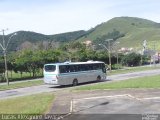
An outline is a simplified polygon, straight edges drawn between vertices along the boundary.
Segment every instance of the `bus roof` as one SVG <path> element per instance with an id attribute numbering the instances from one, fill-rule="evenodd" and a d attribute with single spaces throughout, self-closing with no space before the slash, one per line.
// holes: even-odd
<path id="1" fill-rule="evenodd" d="M 49 63 L 44 65 L 68 65 L 77 64 L 81 64 L 94 63 L 105 63 L 101 61 L 88 61 L 86 62 L 71 62 L 57 63 Z"/>

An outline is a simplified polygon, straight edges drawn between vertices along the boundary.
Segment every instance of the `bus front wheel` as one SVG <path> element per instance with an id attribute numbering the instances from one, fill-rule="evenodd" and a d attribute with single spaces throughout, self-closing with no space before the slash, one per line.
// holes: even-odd
<path id="1" fill-rule="evenodd" d="M 101 81 L 101 76 L 97 76 L 97 81 Z"/>
<path id="2" fill-rule="evenodd" d="M 72 84 L 73 86 L 77 86 L 78 84 L 78 80 L 76 79 L 74 79 Z"/>

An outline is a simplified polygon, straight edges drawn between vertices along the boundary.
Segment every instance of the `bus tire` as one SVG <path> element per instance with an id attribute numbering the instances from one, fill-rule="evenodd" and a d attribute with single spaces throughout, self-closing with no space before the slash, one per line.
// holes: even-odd
<path id="1" fill-rule="evenodd" d="M 101 81 L 101 76 L 99 76 L 101 75 L 97 76 L 97 81 Z"/>
<path id="2" fill-rule="evenodd" d="M 73 86 L 77 86 L 78 84 L 78 80 L 76 79 L 74 79 L 72 83 Z"/>

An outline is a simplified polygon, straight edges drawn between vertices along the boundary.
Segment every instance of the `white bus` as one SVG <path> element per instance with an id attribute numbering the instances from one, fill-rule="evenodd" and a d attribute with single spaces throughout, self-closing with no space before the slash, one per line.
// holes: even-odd
<path id="1" fill-rule="evenodd" d="M 74 86 L 79 84 L 80 83 L 84 83 L 84 82 L 105 80 L 106 78 L 106 70 L 104 62 L 98 61 L 88 61 L 86 62 L 71 62 L 59 63 L 55 63 L 45 64 L 44 67 L 44 83 L 49 84 L 63 85 L 67 85 L 72 84 Z"/>

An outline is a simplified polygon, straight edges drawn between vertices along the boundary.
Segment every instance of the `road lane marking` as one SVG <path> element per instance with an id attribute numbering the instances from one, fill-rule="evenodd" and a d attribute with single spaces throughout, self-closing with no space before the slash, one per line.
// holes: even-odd
<path id="1" fill-rule="evenodd" d="M 149 100 L 156 99 L 160 99 L 160 97 L 150 97 L 148 98 L 141 98 L 144 100 Z"/>
<path id="2" fill-rule="evenodd" d="M 70 107 L 70 113 L 74 112 L 73 111 L 73 100 L 71 100 Z"/>
<path id="3" fill-rule="evenodd" d="M 106 98 L 111 98 L 122 97 L 126 96 L 124 97 L 130 96 L 132 96 L 127 94 L 123 94 L 121 95 L 116 95 L 108 96 L 104 96 L 92 97 L 85 98 L 73 99 L 76 100 L 84 100 L 87 99 L 85 100 L 89 99 L 93 99 Z"/>

